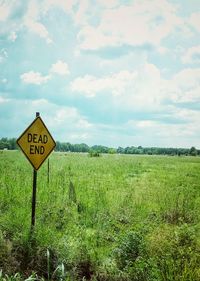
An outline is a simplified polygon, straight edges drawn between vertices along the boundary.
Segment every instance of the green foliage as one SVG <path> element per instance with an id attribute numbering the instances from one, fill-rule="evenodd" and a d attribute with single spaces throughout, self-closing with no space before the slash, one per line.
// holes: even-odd
<path id="1" fill-rule="evenodd" d="M 114 251 L 116 262 L 119 268 L 122 269 L 135 263 L 136 259 L 138 259 L 142 256 L 145 249 L 144 239 L 140 232 L 129 232 L 120 240 L 119 245 Z"/>
<path id="2" fill-rule="evenodd" d="M 173 280 L 177 281 L 182 280 L 182 281 L 191 280 L 199 280 L 200 275 L 200 271 L 197 265 L 200 261 L 200 249 L 197 240 L 197 234 L 195 228 L 186 224 L 182 225 L 174 228 L 166 226 L 161 226 L 156 229 L 151 235 L 150 241 L 151 241 L 150 247 L 152 252 L 151 251 L 151 256 L 154 256 L 155 260 L 161 276 L 161 280 Z"/>
<path id="3" fill-rule="evenodd" d="M 90 147 L 86 144 L 85 143 L 77 144 L 72 144 L 68 142 L 61 142 L 57 141 L 56 144 L 55 151 L 64 152 L 79 152 L 93 154 L 103 153 L 116 154 L 114 153 L 123 154 L 132 154 L 161 155 L 169 155 L 173 156 L 177 155 L 179 156 L 184 155 L 188 155 L 195 156 L 200 155 L 200 150 L 198 150 L 194 147 L 189 148 L 191 149 L 181 148 L 171 148 L 149 147 L 141 147 L 143 146 L 134 147 L 134 146 L 122 148 L 123 147 L 113 148 L 112 148 L 100 145 L 95 145 Z M 9 138 L 1 138 L 0 141 L 0 150 L 8 149 L 9 150 L 14 150 L 18 149 L 15 138 L 7 139 Z"/>
<path id="4" fill-rule="evenodd" d="M 127 280 L 136 281 L 158 281 L 160 276 L 158 267 L 155 261 L 149 254 L 147 244 L 147 240 L 145 236 L 145 231 L 131 231 L 123 235 L 118 244 L 118 248 L 115 248 L 114 252 L 116 263 L 119 269 L 123 272 L 123 276 L 127 278 Z"/>
<path id="5" fill-rule="evenodd" d="M 89 156 L 92 157 L 100 157 L 100 153 L 98 151 L 90 150 L 89 152 Z"/>
<path id="6" fill-rule="evenodd" d="M 200 161 L 199 157 L 173 157 L 112 154 L 91 158 L 86 154 L 62 153 L 53 153 L 50 158 L 50 177 L 48 182 L 46 161 L 38 172 L 36 223 L 34 235 L 30 236 L 31 199 L 32 193 L 32 168 L 21 152 L 17 151 L 4 151 L 0 155 L 0 267 L 2 271 L 0 280 L 9 281 L 25 280 L 29 278 L 34 278 L 38 280 L 51 280 L 74 281 L 78 280 L 109 281 L 192 281 L 200 280 L 200 229 L 199 225 L 200 213 L 200 178 L 199 169 Z"/>
<path id="7" fill-rule="evenodd" d="M 0 271 L 0 281 L 34 281 L 38 280 L 37 276 L 34 274 L 33 274 L 27 278 L 25 279 L 18 273 L 17 273 L 12 276 L 8 276 L 7 274 L 3 275 L 2 271 Z M 42 281 L 42 279 L 40 280 Z"/>
<path id="8" fill-rule="evenodd" d="M 193 156 L 197 156 L 198 152 L 195 147 L 191 147 L 190 151 L 190 155 Z"/>
<path id="9" fill-rule="evenodd" d="M 77 201 L 76 197 L 76 193 L 75 188 L 72 182 L 70 180 L 69 187 L 69 202 L 71 202 L 76 203 Z"/>
<path id="10" fill-rule="evenodd" d="M 108 153 L 111 154 L 116 154 L 117 150 L 113 148 L 109 148 Z"/>
<path id="11" fill-rule="evenodd" d="M 9 138 L 11 139 L 5 138 L 1 138 L 0 141 L 0 150 L 6 149 L 11 150 L 17 149 L 16 139 L 14 138 Z"/>

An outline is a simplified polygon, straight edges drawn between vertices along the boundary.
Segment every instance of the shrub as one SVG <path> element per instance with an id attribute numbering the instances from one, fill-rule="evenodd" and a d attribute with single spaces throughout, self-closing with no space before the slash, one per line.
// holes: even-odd
<path id="1" fill-rule="evenodd" d="M 124 280 L 139 281 L 157 281 L 161 280 L 159 270 L 156 263 L 155 259 L 151 258 L 148 253 L 147 247 L 144 235 L 142 232 L 132 231 L 127 234 L 120 240 L 120 244 L 114 251 L 117 267 L 123 272 L 123 276 L 127 279 Z"/>
<path id="2" fill-rule="evenodd" d="M 157 229 L 153 236 L 152 235 L 150 239 L 151 254 L 155 258 L 157 265 L 158 270 L 159 270 L 163 280 L 176 281 L 199 280 L 200 274 L 199 268 L 200 258 L 200 250 L 198 245 L 195 231 L 194 227 L 184 223 L 181 227 L 173 227 L 165 226 Z"/>
<path id="3" fill-rule="evenodd" d="M 89 156 L 92 157 L 100 157 L 100 153 L 97 151 L 92 150 L 89 152 Z"/>
<path id="4" fill-rule="evenodd" d="M 133 264 L 136 260 L 137 259 L 141 257 L 144 253 L 145 249 L 145 245 L 143 237 L 140 232 L 131 231 L 121 239 L 120 244 L 114 251 L 115 259 L 116 257 L 116 262 L 119 268 L 122 269 L 123 269 L 128 266 Z"/>

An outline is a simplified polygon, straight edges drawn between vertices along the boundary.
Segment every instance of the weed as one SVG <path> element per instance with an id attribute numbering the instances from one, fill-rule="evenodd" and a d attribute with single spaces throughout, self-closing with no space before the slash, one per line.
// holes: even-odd
<path id="1" fill-rule="evenodd" d="M 62 153 L 54 153 L 51 157 L 50 181 L 47 185 L 48 165 L 44 163 L 38 173 L 36 220 L 34 236 L 34 243 L 30 241 L 29 233 L 30 227 L 32 184 L 32 168 L 20 152 L 14 152 L 4 151 L 0 156 L 0 269 L 2 269 L 0 280 L 7 281 L 11 280 L 15 281 L 28 279 L 73 281 L 86 279 L 96 281 L 192 281 L 200 280 L 200 272 L 199 268 L 200 258 L 200 233 L 199 229 L 200 209 L 200 177 L 199 170 L 200 158 L 180 157 L 139 156 L 110 154 L 91 158 L 85 154 L 71 153 L 64 157 Z"/>
<path id="2" fill-rule="evenodd" d="M 145 250 L 144 238 L 143 237 L 139 232 L 132 231 L 122 237 L 119 242 L 119 247 L 115 248 L 114 253 L 116 261 L 117 264 L 120 269 L 124 269 L 126 267 L 131 265 L 132 264 L 143 255 L 143 253 Z"/>

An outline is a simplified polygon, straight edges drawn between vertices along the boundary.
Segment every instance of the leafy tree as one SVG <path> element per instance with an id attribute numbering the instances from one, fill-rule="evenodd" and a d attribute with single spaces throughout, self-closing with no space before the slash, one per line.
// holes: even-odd
<path id="1" fill-rule="evenodd" d="M 108 153 L 111 154 L 116 154 L 117 150 L 114 148 L 109 148 Z"/>
<path id="2" fill-rule="evenodd" d="M 117 153 L 122 154 L 124 153 L 124 148 L 120 147 L 117 148 Z"/>
<path id="3" fill-rule="evenodd" d="M 196 148 L 192 146 L 189 153 L 191 156 L 197 156 L 197 152 Z"/>

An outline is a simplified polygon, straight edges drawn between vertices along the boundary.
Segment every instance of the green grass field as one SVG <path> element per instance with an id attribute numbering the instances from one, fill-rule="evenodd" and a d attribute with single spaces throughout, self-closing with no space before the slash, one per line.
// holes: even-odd
<path id="1" fill-rule="evenodd" d="M 20 151 L 2 151 L 0 155 L 0 280 L 77 280 L 122 281 L 126 280 L 137 281 L 200 281 L 200 157 L 139 156 L 129 155 L 103 155 L 99 157 L 90 157 L 86 154 L 75 154 L 53 153 L 50 157 L 50 176 L 48 184 L 47 160 L 38 172 L 36 222 L 34 233 L 30 234 L 32 189 L 32 167 Z"/>

